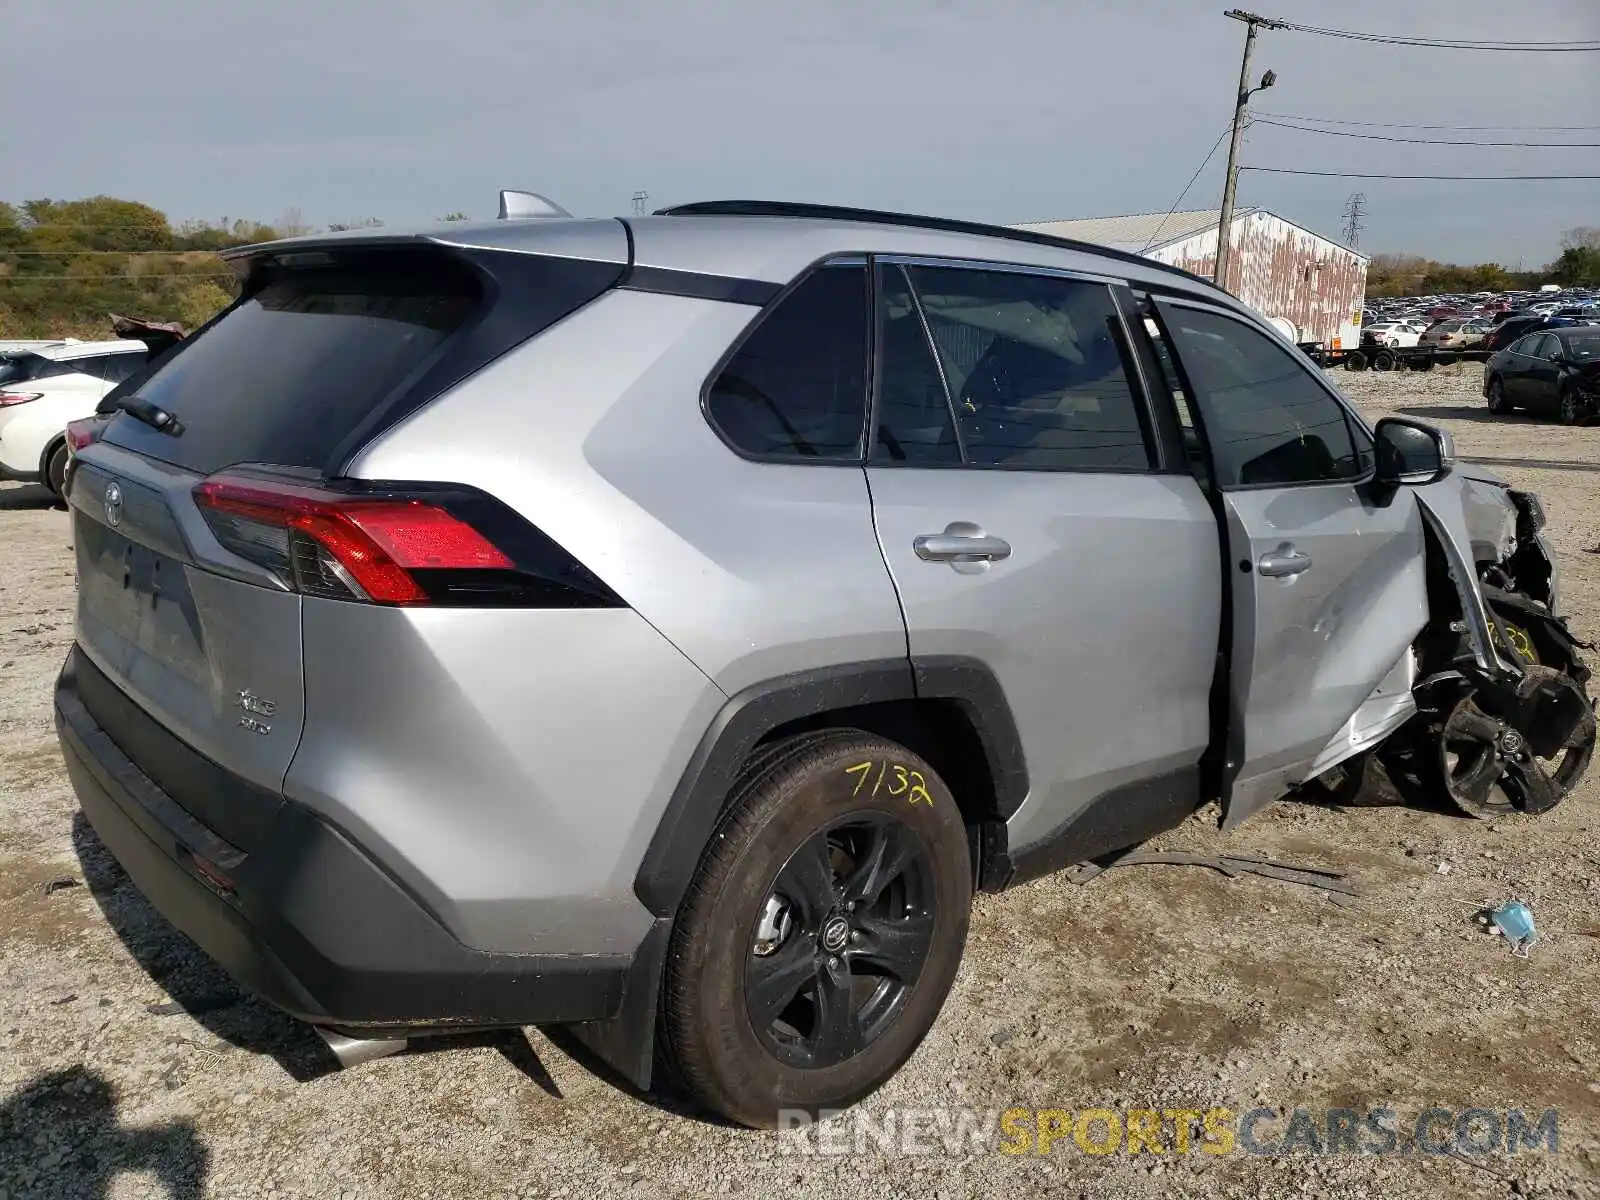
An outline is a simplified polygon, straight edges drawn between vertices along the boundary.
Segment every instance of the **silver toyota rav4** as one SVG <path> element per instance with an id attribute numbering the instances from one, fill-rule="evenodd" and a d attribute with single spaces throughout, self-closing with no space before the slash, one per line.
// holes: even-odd
<path id="1" fill-rule="evenodd" d="M 79 580 L 76 638 L 55 695 L 60 742 L 82 807 L 100 838 L 155 907 L 245 985 L 356 1058 L 438 1030 L 563 1024 L 640 1087 L 660 1070 L 707 1107 L 749 1125 L 860 1100 L 897 1071 L 934 1022 L 961 960 L 972 896 L 1136 844 L 1218 799 L 1228 826 L 1295 788 L 1319 786 L 1349 800 L 1430 787 L 1477 815 L 1548 810 L 1586 769 L 1596 733 L 1586 671 L 1563 621 L 1539 500 L 1455 463 L 1448 435 L 1407 419 L 1365 423 L 1299 352 L 1228 295 L 1187 273 L 1108 249 L 967 223 L 801 205 L 711 202 L 632 219 L 576 220 L 509 193 L 510 219 L 402 234 L 385 229 L 276 242 L 232 253 L 243 294 L 224 314 L 111 394 L 93 424 L 75 429 L 69 487 Z"/>

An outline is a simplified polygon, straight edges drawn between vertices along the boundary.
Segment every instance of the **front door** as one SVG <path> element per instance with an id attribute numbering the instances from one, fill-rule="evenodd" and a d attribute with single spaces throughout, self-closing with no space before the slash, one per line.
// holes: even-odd
<path id="1" fill-rule="evenodd" d="M 1311 764 L 1402 657 L 1427 619 L 1423 523 L 1418 506 L 1409 491 L 1375 490 L 1369 483 L 1374 466 L 1371 437 L 1311 366 L 1244 320 L 1210 306 L 1163 300 L 1158 309 L 1195 405 L 1225 516 L 1232 605 L 1228 736 L 1224 769 L 1225 827 L 1231 827 L 1305 779 Z"/>
<path id="2" fill-rule="evenodd" d="M 1198 802 L 1198 763 L 1206 747 L 1221 603 L 1217 526 L 1209 505 L 1174 445 L 1163 468 L 1119 311 L 1106 282 L 1049 273 L 912 261 L 878 261 L 879 336 L 869 481 L 879 541 L 903 605 L 911 657 L 918 666 L 954 655 L 994 673 L 1012 709 L 1029 774 L 1030 794 L 1009 820 L 1009 846 L 1020 856 L 1034 850 L 1068 861 L 1137 841 L 1182 819 Z"/>

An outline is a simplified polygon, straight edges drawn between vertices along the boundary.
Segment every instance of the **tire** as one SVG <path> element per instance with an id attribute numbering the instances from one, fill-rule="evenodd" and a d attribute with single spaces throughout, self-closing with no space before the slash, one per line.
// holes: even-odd
<path id="1" fill-rule="evenodd" d="M 1561 425 L 1571 426 L 1578 424 L 1582 415 L 1582 411 L 1575 388 L 1569 385 L 1561 389 L 1557 402 L 1557 419 Z"/>
<path id="2" fill-rule="evenodd" d="M 1359 351 L 1354 351 L 1347 355 L 1344 361 L 1346 371 L 1360 372 L 1368 369 L 1369 361 L 1365 352 Z"/>
<path id="3" fill-rule="evenodd" d="M 51 449 L 41 481 L 58 503 L 63 503 L 66 471 L 69 460 L 69 449 L 63 440 Z"/>
<path id="4" fill-rule="evenodd" d="M 1495 377 L 1490 382 L 1487 394 L 1487 409 L 1490 414 L 1498 416 L 1510 413 L 1513 409 L 1505 395 L 1503 383 L 1499 377 Z"/>
<path id="5" fill-rule="evenodd" d="M 955 978 L 968 928 L 973 871 L 965 823 L 946 785 L 923 759 L 891 741 L 853 729 L 801 734 L 760 755 L 734 785 L 729 808 L 705 853 L 674 924 L 661 1003 L 659 1040 L 667 1073 L 699 1103 L 745 1126 L 774 1128 L 782 1110 L 818 1111 L 849 1107 L 877 1089 L 910 1057 L 931 1027 Z M 890 854 L 901 869 L 880 878 L 881 861 Z M 830 1004 L 842 1002 L 838 1024 L 829 1024 Z"/>
<path id="6" fill-rule="evenodd" d="M 1399 360 L 1393 352 L 1388 350 L 1379 351 L 1373 358 L 1371 365 L 1373 371 L 1385 372 L 1394 370 Z"/>
<path id="7" fill-rule="evenodd" d="M 1304 784 L 1301 789 L 1312 801 L 1344 807 L 1366 807 L 1399 806 L 1405 803 L 1404 798 L 1395 786 L 1388 769 L 1375 749 L 1361 753 Z"/>

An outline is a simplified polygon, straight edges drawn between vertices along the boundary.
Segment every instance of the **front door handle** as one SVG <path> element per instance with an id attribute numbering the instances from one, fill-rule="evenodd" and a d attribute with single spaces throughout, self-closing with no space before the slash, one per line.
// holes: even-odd
<path id="1" fill-rule="evenodd" d="M 1273 578 L 1281 578 L 1295 576 L 1309 569 L 1312 565 L 1312 557 L 1289 543 L 1282 543 L 1273 551 L 1264 554 L 1258 559 L 1257 568 L 1261 575 Z"/>
<path id="2" fill-rule="evenodd" d="M 1010 556 L 1012 548 L 1004 539 L 987 534 L 977 525 L 967 522 L 953 522 L 940 534 L 917 535 L 913 540 L 913 550 L 923 561 L 957 563 L 984 563 L 1002 560 Z"/>

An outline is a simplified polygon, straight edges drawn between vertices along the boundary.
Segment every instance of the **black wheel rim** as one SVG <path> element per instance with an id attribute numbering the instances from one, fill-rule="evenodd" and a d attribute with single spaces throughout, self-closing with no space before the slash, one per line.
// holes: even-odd
<path id="1" fill-rule="evenodd" d="M 1563 393 L 1559 400 L 1559 417 L 1563 424 L 1575 424 L 1578 414 L 1576 398 L 1569 390 Z"/>
<path id="2" fill-rule="evenodd" d="M 1592 715 L 1575 723 L 1564 740 L 1555 745 L 1539 744 L 1516 725 L 1517 713 L 1506 719 L 1483 710 L 1475 696 L 1467 696 L 1456 705 L 1444 727 L 1440 745 L 1447 787 L 1456 804 L 1473 815 L 1490 818 L 1515 813 L 1534 815 L 1552 808 L 1562 800 L 1586 771 L 1594 748 L 1595 724 Z"/>
<path id="3" fill-rule="evenodd" d="M 854 1056 L 878 1039 L 898 1016 L 927 959 L 935 922 L 935 876 L 928 848 L 910 828 L 888 813 L 854 813 L 812 836 L 791 855 L 768 889 L 768 895 L 751 928 L 746 957 L 745 998 L 750 1022 L 767 1049 L 783 1063 L 811 1070 L 833 1066 Z"/>

